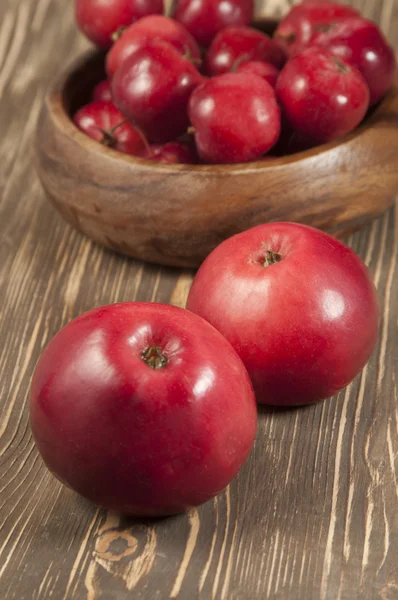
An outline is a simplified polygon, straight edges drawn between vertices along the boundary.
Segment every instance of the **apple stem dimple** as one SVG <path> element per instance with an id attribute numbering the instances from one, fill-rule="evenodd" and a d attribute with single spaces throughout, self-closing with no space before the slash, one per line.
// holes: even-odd
<path id="1" fill-rule="evenodd" d="M 343 73 L 349 72 L 349 67 L 343 61 L 336 57 L 334 57 L 335 64 L 337 65 L 339 71 Z"/>
<path id="2" fill-rule="evenodd" d="M 155 370 L 160 369 L 166 367 L 168 363 L 168 359 L 163 353 L 162 348 L 158 346 L 151 346 L 146 348 L 142 352 L 141 357 L 144 362 L 151 368 Z"/>
<path id="3" fill-rule="evenodd" d="M 263 265 L 261 266 L 267 267 L 277 263 L 281 261 L 282 260 L 282 256 L 280 254 L 276 253 L 271 250 L 267 250 L 263 259 L 259 263 Z"/>
<path id="4" fill-rule="evenodd" d="M 314 28 L 315 31 L 325 33 L 329 32 L 331 29 L 335 28 L 336 23 L 334 22 L 330 23 L 327 23 L 316 25 Z"/>
<path id="5" fill-rule="evenodd" d="M 99 129 L 99 130 L 103 136 L 100 142 L 103 145 L 110 148 L 114 148 L 116 146 L 117 142 L 116 136 L 114 134 L 115 132 L 118 128 L 126 123 L 126 120 L 123 120 L 109 131 L 107 130 Z"/>

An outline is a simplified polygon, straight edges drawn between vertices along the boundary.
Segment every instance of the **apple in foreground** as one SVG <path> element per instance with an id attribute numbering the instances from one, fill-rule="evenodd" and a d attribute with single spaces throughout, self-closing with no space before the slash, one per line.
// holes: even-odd
<path id="1" fill-rule="evenodd" d="M 375 345 L 378 331 L 378 305 L 374 286 L 365 266 L 352 250 L 333 237 L 319 230 L 293 223 L 272 223 L 258 226 L 224 241 L 210 254 L 201 267 L 193 283 L 186 307 L 207 320 L 227 338 L 242 359 L 252 380 L 258 402 L 278 406 L 310 404 L 333 395 L 349 384 L 365 365 Z"/>
<path id="2" fill-rule="evenodd" d="M 48 468 L 63 482 L 86 498 L 103 507 L 138 516 L 157 516 L 178 513 L 207 501 L 225 488 L 241 467 L 250 453 L 256 432 L 256 404 L 249 378 L 241 361 L 229 343 L 209 324 L 189 311 L 157 303 L 122 303 L 98 308 L 82 315 L 64 327 L 46 348 L 37 365 L 31 387 L 30 419 L 35 442 Z"/>

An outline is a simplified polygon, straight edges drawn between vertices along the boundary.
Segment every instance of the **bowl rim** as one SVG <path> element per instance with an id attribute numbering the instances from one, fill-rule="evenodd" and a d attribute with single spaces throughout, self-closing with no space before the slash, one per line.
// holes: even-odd
<path id="1" fill-rule="evenodd" d="M 45 104 L 55 125 L 67 137 L 89 152 L 105 156 L 122 161 L 129 165 L 153 171 L 177 173 L 194 173 L 206 175 L 216 172 L 220 175 L 255 172 L 262 170 L 285 167 L 291 164 L 325 154 L 344 144 L 348 143 L 369 131 L 377 121 L 380 115 L 388 109 L 398 91 L 398 75 L 391 89 L 374 109 L 372 114 L 366 117 L 358 127 L 351 132 L 340 138 L 290 155 L 278 157 L 264 155 L 260 160 L 243 163 L 232 163 L 183 164 L 163 163 L 130 155 L 102 145 L 79 130 L 66 110 L 64 93 L 68 83 L 76 71 L 83 69 L 86 64 L 104 53 L 92 48 L 74 59 L 51 80 L 45 95 Z M 272 19 L 256 19 L 256 23 L 268 21 Z"/>

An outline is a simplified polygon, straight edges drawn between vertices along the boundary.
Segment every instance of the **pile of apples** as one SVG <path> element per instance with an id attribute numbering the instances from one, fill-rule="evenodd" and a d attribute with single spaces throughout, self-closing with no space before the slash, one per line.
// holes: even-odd
<path id="1" fill-rule="evenodd" d="M 393 84 L 396 68 L 395 54 L 376 24 L 361 17 L 358 11 L 348 6 L 325 0 L 307 0 L 293 7 L 280 23 L 272 37 L 250 26 L 253 21 L 253 0 L 175 0 L 171 17 L 163 16 L 163 0 L 75 0 L 76 20 L 81 31 L 98 46 L 107 50 L 106 63 L 107 78 L 93 90 L 91 103 L 79 109 L 73 119 L 82 131 L 103 144 L 132 155 L 168 163 L 241 163 L 267 156 L 288 154 L 340 138 L 357 127 L 370 109 L 385 96 Z"/>

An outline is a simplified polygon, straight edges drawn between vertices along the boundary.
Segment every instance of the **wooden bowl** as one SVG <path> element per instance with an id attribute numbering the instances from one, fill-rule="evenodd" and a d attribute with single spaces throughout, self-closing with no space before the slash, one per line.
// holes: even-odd
<path id="1" fill-rule="evenodd" d="M 70 117 L 88 99 L 93 85 L 104 77 L 103 55 L 89 54 L 78 60 L 51 85 L 46 97 L 37 130 L 37 159 L 39 176 L 50 200 L 68 222 L 81 232 L 103 245 L 136 258 L 165 265 L 195 267 L 225 238 L 258 224 L 271 221 L 295 221 L 321 228 L 339 236 L 357 229 L 385 211 L 391 204 L 398 189 L 396 162 L 398 147 L 398 89 L 397 85 L 357 130 L 340 140 L 283 158 L 271 158 L 240 165 L 165 165 L 124 155 L 101 145 L 87 137 L 76 128 Z M 273 26 L 268 21 L 258 25 L 266 30 Z"/>

